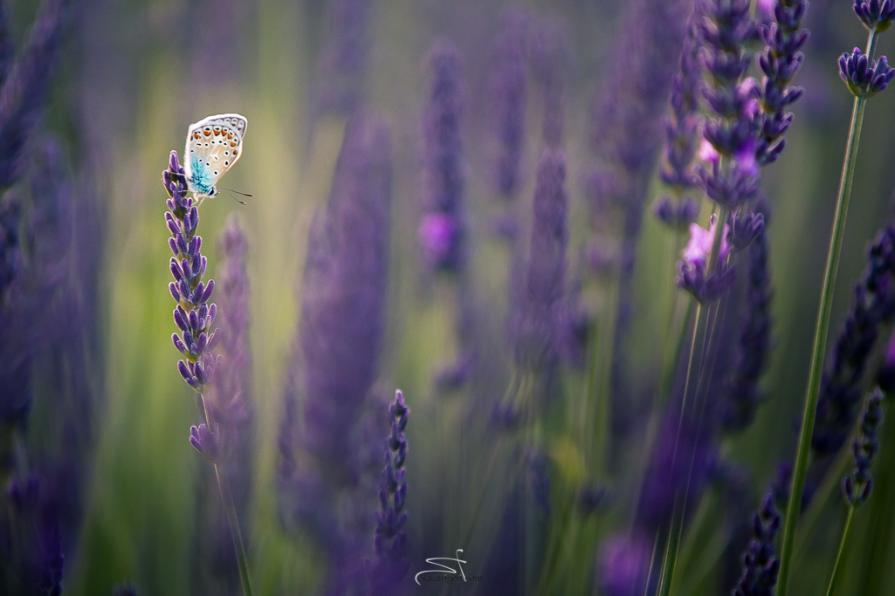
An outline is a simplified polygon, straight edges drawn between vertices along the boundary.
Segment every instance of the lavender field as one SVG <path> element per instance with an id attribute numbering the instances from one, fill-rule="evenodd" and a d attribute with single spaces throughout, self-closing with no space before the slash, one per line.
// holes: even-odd
<path id="1" fill-rule="evenodd" d="M 0 0 L 0 595 L 340 595 L 883 596 L 895 594 L 895 287 L 895 73 L 885 56 L 895 48 L 895 0 Z"/>

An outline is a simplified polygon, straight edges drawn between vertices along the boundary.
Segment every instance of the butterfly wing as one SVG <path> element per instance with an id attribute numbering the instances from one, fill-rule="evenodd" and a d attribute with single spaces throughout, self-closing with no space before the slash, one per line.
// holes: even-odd
<path id="1" fill-rule="evenodd" d="M 241 157 L 243 140 L 247 127 L 247 119 L 239 114 L 222 114 L 207 117 L 189 126 L 185 150 L 185 172 L 190 190 L 200 195 L 211 196 L 215 194 L 217 182 Z"/>

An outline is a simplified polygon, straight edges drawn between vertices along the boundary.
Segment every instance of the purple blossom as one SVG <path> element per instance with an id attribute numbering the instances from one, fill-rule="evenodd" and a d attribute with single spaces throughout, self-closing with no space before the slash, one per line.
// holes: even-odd
<path id="1" fill-rule="evenodd" d="M 700 26 L 705 49 L 704 65 L 709 75 L 709 84 L 704 91 L 704 96 L 711 113 L 705 124 L 704 137 L 721 157 L 732 159 L 728 168 L 718 160 L 701 168 L 700 175 L 707 196 L 721 206 L 732 210 L 750 201 L 757 194 L 759 183 L 755 153 L 760 91 L 754 80 L 745 76 L 752 59 L 746 48 L 754 33 L 754 26 L 749 15 L 750 0 L 707 0 L 703 5 L 705 17 Z"/>
<path id="2" fill-rule="evenodd" d="M 437 270 L 454 271 L 462 267 L 464 235 L 463 206 L 464 184 L 462 170 L 461 121 L 461 92 L 459 74 L 460 63 L 457 51 L 450 42 L 441 41 L 432 48 L 428 62 L 431 75 L 428 102 L 424 116 L 426 175 L 426 198 L 424 202 L 425 211 L 419 231 L 430 266 Z"/>
<path id="3" fill-rule="evenodd" d="M 753 534 L 743 558 L 743 572 L 736 586 L 732 592 L 733 596 L 773 596 L 779 569 L 779 563 L 774 548 L 776 536 L 779 529 L 781 517 L 775 505 L 773 494 L 769 493 L 765 497 L 759 510 L 753 517 Z"/>
<path id="4" fill-rule="evenodd" d="M 588 191 L 592 223 L 595 230 L 618 229 L 618 251 L 613 255 L 618 272 L 617 309 L 612 343 L 611 386 L 614 403 L 611 409 L 614 417 L 626 409 L 622 405 L 630 396 L 624 376 L 625 348 L 632 309 L 636 303 L 633 297 L 633 275 L 644 207 L 647 199 L 648 181 L 660 150 L 662 118 L 669 96 L 674 69 L 669 64 L 669 58 L 680 54 L 691 4 L 688 0 L 634 0 L 625 4 L 618 41 L 613 45 L 609 63 L 610 70 L 593 105 L 590 143 L 596 162 L 589 179 L 599 183 L 589 185 Z M 615 226 L 606 212 L 606 207 L 618 208 L 621 223 Z M 625 426 L 616 418 L 613 428 Z"/>
<path id="5" fill-rule="evenodd" d="M 885 90 L 889 83 L 895 75 L 895 69 L 890 68 L 886 55 L 873 62 L 871 57 L 865 55 L 860 48 L 855 47 L 851 53 L 843 53 L 840 57 L 838 63 L 840 77 L 855 97 L 870 97 Z"/>
<path id="6" fill-rule="evenodd" d="M 373 8 L 372 0 L 335 0 L 327 4 L 325 44 L 320 57 L 316 83 L 314 107 L 318 113 L 331 112 L 348 115 L 362 102 L 371 46 L 369 29 L 371 24 Z"/>
<path id="7" fill-rule="evenodd" d="M 790 86 L 791 81 L 800 68 L 804 59 L 801 49 L 808 38 L 808 32 L 802 28 L 802 21 L 807 10 L 807 0 L 779 0 L 773 4 L 773 21 L 762 27 L 761 32 L 765 47 L 759 58 L 759 65 L 764 74 L 760 87 L 760 96 L 761 109 L 759 140 L 756 151 L 756 158 L 761 165 L 774 163 L 786 145 L 783 137 L 793 120 L 793 114 L 785 110 L 802 96 L 803 89 Z"/>
<path id="8" fill-rule="evenodd" d="M 45 101 L 68 6 L 70 0 L 46 0 L 40 10 L 23 49 L 19 52 L 0 90 L 0 189 L 6 189 L 13 185 L 20 176 L 25 163 L 23 150 L 40 115 Z"/>
<path id="9" fill-rule="evenodd" d="M 300 522 L 327 555 L 333 572 L 326 579 L 326 592 L 336 594 L 344 593 L 362 570 L 362 557 L 369 543 L 371 511 L 366 510 L 369 497 L 361 485 L 365 447 L 361 420 L 367 408 L 377 370 L 384 325 L 389 237 L 388 219 L 391 196 L 391 155 L 388 133 L 381 123 L 359 112 L 349 119 L 328 202 L 311 226 L 303 284 L 300 325 L 295 338 L 280 428 L 278 474 L 280 510 L 288 529 Z M 299 425 L 299 407 L 303 408 L 303 419 Z"/>
<path id="10" fill-rule="evenodd" d="M 878 434 L 883 418 L 883 394 L 878 387 L 867 398 L 858 436 L 853 440 L 852 448 L 855 465 L 854 469 L 844 477 L 842 482 L 844 497 L 850 506 L 856 507 L 864 503 L 869 497 L 873 484 L 870 468 L 874 457 L 879 449 L 879 441 Z"/>
<path id="11" fill-rule="evenodd" d="M 531 237 L 524 281 L 520 296 L 517 344 L 517 358 L 522 364 L 537 368 L 554 365 L 558 356 L 559 340 L 557 334 L 562 314 L 566 264 L 567 226 L 566 218 L 567 202 L 565 187 L 566 168 L 564 155 L 560 151 L 546 150 L 540 160 L 534 199 Z"/>
<path id="12" fill-rule="evenodd" d="M 178 370 L 186 383 L 201 394 L 209 381 L 213 358 L 210 348 L 215 336 L 213 325 L 217 314 L 217 306 L 209 301 L 216 285 L 213 279 L 203 280 L 207 265 L 207 258 L 201 254 L 202 237 L 197 234 L 199 219 L 198 206 L 193 198 L 187 196 L 187 185 L 184 171 L 179 162 L 176 151 L 171 151 L 168 169 L 163 172 L 163 184 L 168 195 L 165 219 L 170 235 L 168 243 L 173 255 L 168 263 L 173 280 L 169 285 L 169 291 L 176 304 L 173 314 L 174 322 L 178 329 L 172 336 L 172 342 L 183 357 L 177 364 Z"/>
<path id="13" fill-rule="evenodd" d="M 406 560 L 407 540 L 406 532 L 407 512 L 406 508 L 407 486 L 405 464 L 407 449 L 407 442 L 404 432 L 407 424 L 409 412 L 402 391 L 396 389 L 394 401 L 389 405 L 390 432 L 385 442 L 385 465 L 380 473 L 379 488 L 379 511 L 377 515 L 374 544 L 377 562 L 371 582 L 378 587 L 377 592 L 392 586 L 402 579 L 407 570 L 408 564 Z"/>
<path id="14" fill-rule="evenodd" d="M 856 419 L 862 391 L 861 385 L 869 357 L 879 335 L 881 326 L 892 321 L 895 316 L 895 227 L 888 226 L 879 232 L 869 249 L 867 265 L 861 279 L 854 289 L 853 301 L 840 332 L 827 359 L 825 372 L 822 380 L 812 444 L 815 454 L 822 457 L 836 453 L 844 443 Z"/>
<path id="15" fill-rule="evenodd" d="M 723 428 L 729 432 L 745 429 L 751 422 L 762 396 L 758 384 L 769 360 L 772 321 L 771 302 L 773 295 L 769 268 L 768 239 L 762 226 L 748 246 L 746 269 L 746 299 L 738 343 L 737 362 L 733 368 L 721 415 Z M 764 209 L 755 215 L 764 216 Z"/>
<path id="16" fill-rule="evenodd" d="M 518 11 L 508 11 L 503 15 L 500 30 L 496 37 L 494 53 L 494 124 L 498 150 L 495 171 L 495 186 L 499 195 L 505 199 L 514 199 L 520 185 L 520 167 L 524 148 L 527 95 L 528 85 L 526 44 L 528 35 L 528 24 L 526 15 Z"/>
<path id="17" fill-rule="evenodd" d="M 544 144 L 552 148 L 560 148 L 563 142 L 565 125 L 565 74 L 569 51 L 566 42 L 569 36 L 567 29 L 562 23 L 541 17 L 534 25 L 530 35 L 530 63 L 534 82 L 541 96 L 543 113 L 541 134 Z"/>
<path id="18" fill-rule="evenodd" d="M 665 123 L 665 145 L 659 172 L 660 178 L 671 194 L 660 198 L 654 211 L 659 220 L 673 228 L 682 229 L 695 220 L 699 210 L 699 202 L 689 194 L 699 187 L 699 179 L 694 169 L 694 162 L 699 144 L 701 117 L 699 113 L 699 101 L 702 89 L 702 67 L 700 59 L 699 30 L 692 22 L 687 30 L 678 69 L 672 82 L 670 103 L 672 111 Z M 694 16 L 700 15 L 696 7 Z"/>
<path id="19" fill-rule="evenodd" d="M 645 590 L 645 582 L 650 563 L 651 546 L 649 542 L 638 534 L 627 536 L 620 534 L 607 539 L 601 544 L 597 560 L 597 582 L 602 592 L 607 596 L 638 596 L 643 594 Z"/>
<path id="20" fill-rule="evenodd" d="M 890 27 L 895 16 L 895 3 L 890 0 L 854 0 L 853 5 L 853 9 L 855 13 L 868 30 L 873 31 L 882 32 L 886 30 Z"/>
<path id="21" fill-rule="evenodd" d="M 717 222 L 714 218 L 708 230 L 695 223 L 690 225 L 690 238 L 682 253 L 682 257 L 678 264 L 677 285 L 692 294 L 699 302 L 709 302 L 718 299 L 732 283 L 734 274 L 733 267 L 726 262 L 731 249 L 728 239 L 729 227 L 725 224 L 716 261 L 709 270 L 710 265 L 709 261 L 716 233 Z"/>

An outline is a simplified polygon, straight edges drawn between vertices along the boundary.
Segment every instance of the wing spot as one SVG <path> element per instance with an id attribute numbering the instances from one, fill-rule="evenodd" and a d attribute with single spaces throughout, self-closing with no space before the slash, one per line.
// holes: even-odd
<path id="1" fill-rule="evenodd" d="M 226 165 L 224 166 L 228 166 L 229 165 L 229 161 L 225 160 L 224 164 Z"/>

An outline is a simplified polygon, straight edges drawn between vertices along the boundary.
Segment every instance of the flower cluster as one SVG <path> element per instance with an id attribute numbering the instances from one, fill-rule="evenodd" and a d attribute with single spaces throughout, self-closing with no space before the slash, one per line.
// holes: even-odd
<path id="1" fill-rule="evenodd" d="M 720 242 L 718 254 L 710 272 L 709 264 L 718 222 L 714 218 L 708 230 L 695 223 L 690 225 L 690 237 L 678 265 L 677 283 L 679 287 L 689 292 L 700 302 L 709 302 L 718 299 L 734 280 L 734 271 L 732 266 L 725 262 L 730 254 L 729 227 L 726 223 Z"/>
<path id="2" fill-rule="evenodd" d="M 385 465 L 381 472 L 379 493 L 380 509 L 378 513 L 374 542 L 376 553 L 381 559 L 387 559 L 393 564 L 399 564 L 406 547 L 406 537 L 405 528 L 407 517 L 405 506 L 407 487 L 405 464 L 407 448 L 407 442 L 404 432 L 407 424 L 409 411 L 402 391 L 397 389 L 393 403 L 389 404 L 390 433 L 386 440 Z"/>
<path id="3" fill-rule="evenodd" d="M 854 0 L 853 9 L 855 13 L 868 30 L 880 32 L 884 31 L 890 27 L 895 16 L 895 3 L 891 0 Z"/>
<path id="4" fill-rule="evenodd" d="M 508 199 L 514 197 L 520 185 L 520 166 L 524 147 L 525 117 L 527 98 L 527 63 L 526 48 L 527 24 L 525 15 L 519 12 L 511 11 L 504 14 L 502 27 L 496 41 L 495 56 L 496 60 L 494 101 L 496 134 L 500 146 L 495 171 L 496 188 L 500 196 Z"/>
<path id="5" fill-rule="evenodd" d="M 895 74 L 895 70 L 890 67 L 884 55 L 874 62 L 871 56 L 865 55 L 860 48 L 855 47 L 850 54 L 846 52 L 841 55 L 838 62 L 840 77 L 855 97 L 870 97 L 885 90 Z"/>
<path id="6" fill-rule="evenodd" d="M 461 94 L 459 74 L 460 62 L 457 50 L 446 40 L 434 46 L 428 62 L 431 73 L 430 97 L 424 120 L 427 171 L 427 194 L 424 213 L 419 229 L 419 238 L 426 260 L 433 269 L 451 271 L 456 270 L 462 266 L 464 228 L 462 218 L 462 209 L 464 188 L 460 123 L 461 111 Z"/>
<path id="7" fill-rule="evenodd" d="M 820 456 L 834 454 L 846 440 L 856 418 L 861 395 L 861 382 L 872 350 L 879 335 L 880 326 L 895 319 L 895 227 L 888 226 L 879 233 L 869 250 L 867 266 L 861 280 L 855 287 L 853 301 L 846 319 L 833 347 L 822 382 L 812 443 L 815 452 Z"/>
<path id="8" fill-rule="evenodd" d="M 766 46 L 759 59 L 759 65 L 764 74 L 760 89 L 760 101 L 762 110 L 758 145 L 756 149 L 756 157 L 760 164 L 773 163 L 786 146 L 783 137 L 793 120 L 793 114 L 786 112 L 786 108 L 802 97 L 803 89 L 790 86 L 790 82 L 801 67 L 804 57 L 801 51 L 808 37 L 807 31 L 802 28 L 802 21 L 807 9 L 807 0 L 782 0 L 774 4 L 774 21 L 762 28 L 761 32 Z"/>
<path id="9" fill-rule="evenodd" d="M 197 234 L 199 219 L 198 207 L 193 198 L 188 196 L 184 168 L 180 165 L 176 151 L 171 151 L 168 169 L 163 172 L 163 183 L 168 195 L 166 203 L 165 221 L 171 234 L 168 243 L 173 255 L 170 260 L 169 268 L 174 279 L 169 285 L 169 291 L 176 304 L 173 316 L 179 332 L 172 334 L 172 342 L 183 357 L 178 363 L 178 369 L 185 382 L 201 393 L 209 380 L 209 347 L 214 338 L 213 324 L 217 314 L 217 305 L 209 302 L 215 287 L 215 280 L 202 281 L 207 267 L 207 258 L 201 254 L 202 237 Z"/>
<path id="10" fill-rule="evenodd" d="M 699 204 L 696 198 L 687 195 L 699 186 L 699 180 L 693 167 L 699 142 L 701 119 L 699 112 L 699 99 L 702 89 L 702 68 L 700 60 L 699 29 L 692 23 L 685 38 L 678 71 L 672 82 L 671 97 L 671 114 L 666 123 L 666 140 L 663 158 L 659 172 L 660 178 L 672 195 L 660 198 L 654 209 L 655 216 L 667 226 L 678 229 L 683 229 L 697 218 L 699 210 Z"/>
<path id="11" fill-rule="evenodd" d="M 742 430 L 751 422 L 760 399 L 758 382 L 768 362 L 771 339 L 771 300 L 773 295 L 769 267 L 768 240 L 762 226 L 748 248 L 747 257 L 746 307 L 739 338 L 737 364 L 733 369 L 728 392 L 722 412 L 722 425 L 726 431 Z M 755 215 L 764 216 L 764 206 Z"/>
<path id="12" fill-rule="evenodd" d="M 854 440 L 852 445 L 855 467 L 850 473 L 843 478 L 843 490 L 845 499 L 853 508 L 862 504 L 869 498 L 873 483 L 870 468 L 874 457 L 879 448 L 878 433 L 883 417 L 882 404 L 884 395 L 877 387 L 867 398 L 864 413 L 861 420 L 860 433 Z"/>
<path id="13" fill-rule="evenodd" d="M 736 596 L 772 596 L 779 569 L 779 562 L 775 555 L 774 544 L 781 520 L 780 515 L 775 506 L 773 494 L 769 493 L 765 497 L 759 510 L 753 517 L 753 536 L 743 557 L 743 572 L 732 594 Z"/>
<path id="14" fill-rule="evenodd" d="M 705 67 L 710 76 L 704 95 L 712 114 L 706 121 L 704 136 L 719 156 L 702 169 L 701 175 L 706 195 L 719 205 L 732 210 L 751 200 L 757 193 L 759 184 L 756 157 L 756 131 L 760 91 L 755 81 L 745 76 L 752 59 L 745 45 L 754 35 L 754 26 L 749 16 L 750 0 L 710 0 L 704 4 L 705 16 L 701 29 L 706 51 L 704 58 Z M 730 159 L 729 165 L 721 158 Z"/>

